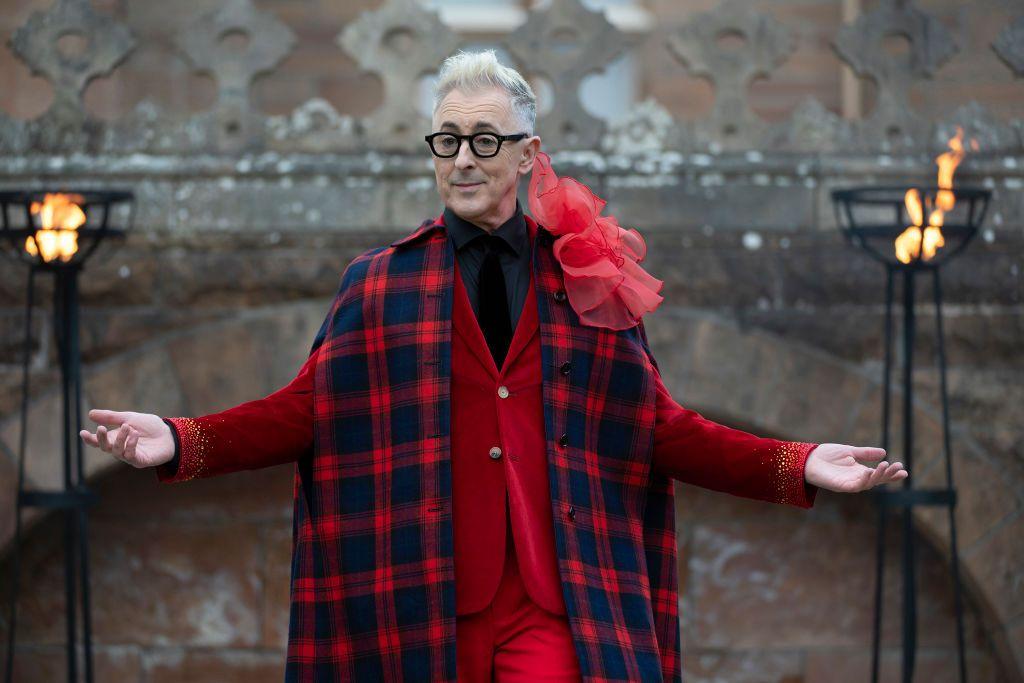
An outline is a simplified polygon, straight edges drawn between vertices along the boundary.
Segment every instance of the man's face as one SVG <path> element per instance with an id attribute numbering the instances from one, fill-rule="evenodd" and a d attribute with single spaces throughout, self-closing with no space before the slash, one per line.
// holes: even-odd
<path id="1" fill-rule="evenodd" d="M 488 230 L 497 228 L 514 213 L 519 177 L 530 172 L 540 144 L 540 137 L 534 136 L 522 140 L 503 142 L 496 157 L 478 158 L 470 149 L 469 140 L 463 140 L 457 156 L 449 158 L 433 157 L 438 191 L 445 205 L 462 218 Z M 443 131 L 463 134 L 490 132 L 505 135 L 523 132 L 513 112 L 510 97 L 503 89 L 496 87 L 474 93 L 465 93 L 457 89 L 450 92 L 441 103 L 433 116 L 433 132 Z"/>

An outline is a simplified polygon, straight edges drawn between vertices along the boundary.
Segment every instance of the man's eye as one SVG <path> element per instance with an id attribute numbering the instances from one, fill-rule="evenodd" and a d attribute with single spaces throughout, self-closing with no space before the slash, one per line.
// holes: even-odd
<path id="1" fill-rule="evenodd" d="M 448 135 L 443 136 L 439 136 L 437 139 L 438 144 L 444 147 L 449 148 L 454 147 L 457 141 L 455 137 Z"/>

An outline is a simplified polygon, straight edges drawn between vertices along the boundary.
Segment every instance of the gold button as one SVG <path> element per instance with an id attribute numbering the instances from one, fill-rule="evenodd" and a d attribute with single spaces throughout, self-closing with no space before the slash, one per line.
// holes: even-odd
<path id="1" fill-rule="evenodd" d="M 504 398 L 502 399 L 509 397 L 509 392 L 508 388 L 504 385 L 498 387 L 498 393 L 499 397 Z"/>
<path id="2" fill-rule="evenodd" d="M 502 452 L 500 447 L 495 446 L 490 448 L 489 454 L 492 459 L 497 459 L 501 457 Z"/>

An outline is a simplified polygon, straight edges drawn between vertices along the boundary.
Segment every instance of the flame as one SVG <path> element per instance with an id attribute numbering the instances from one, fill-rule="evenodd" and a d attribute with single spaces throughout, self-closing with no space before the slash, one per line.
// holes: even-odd
<path id="1" fill-rule="evenodd" d="M 28 253 L 34 256 L 41 256 L 44 262 L 50 262 L 58 258 L 65 262 L 69 261 L 77 251 L 77 229 L 86 222 L 86 217 L 79 205 L 85 200 L 80 194 L 46 193 L 43 202 L 32 202 L 30 210 L 33 215 L 38 215 L 41 228 L 36 231 L 34 235 L 26 238 L 25 248 Z"/>
<path id="2" fill-rule="evenodd" d="M 949 150 L 938 156 L 935 160 L 939 168 L 937 184 L 941 188 L 936 198 L 936 204 L 944 212 L 952 210 L 955 203 L 955 198 L 952 191 L 953 183 L 953 176 L 964 155 L 962 140 L 964 131 L 958 125 L 956 136 L 948 141 Z"/>
<path id="3" fill-rule="evenodd" d="M 910 226 L 899 235 L 894 242 L 896 256 L 901 263 L 908 263 L 918 254 L 922 240 L 922 233 L 920 228 L 916 226 Z"/>
<path id="4" fill-rule="evenodd" d="M 932 259 L 939 248 L 945 245 L 941 229 L 944 222 L 944 214 L 955 207 L 955 195 L 953 191 L 953 177 L 956 169 L 964 157 L 963 136 L 963 129 L 958 125 L 956 135 L 947 142 L 949 149 L 935 158 L 938 168 L 937 184 L 940 188 L 935 198 L 935 207 L 929 207 L 928 225 L 924 225 L 924 213 L 919 192 L 913 188 L 905 194 L 904 203 L 912 224 L 898 236 L 894 242 L 896 257 L 901 263 L 909 263 L 914 259 L 922 256 L 924 260 Z M 978 151 L 978 141 L 972 138 L 970 142 L 971 150 Z"/>
<path id="5" fill-rule="evenodd" d="M 916 226 L 922 225 L 923 213 L 919 192 L 916 188 L 911 188 L 905 195 L 905 205 L 912 222 Z"/>

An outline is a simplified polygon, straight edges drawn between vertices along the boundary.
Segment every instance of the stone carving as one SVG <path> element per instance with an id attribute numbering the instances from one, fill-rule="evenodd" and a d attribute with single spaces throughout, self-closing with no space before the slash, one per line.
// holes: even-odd
<path id="1" fill-rule="evenodd" d="M 770 16 L 759 13 L 740 0 L 728 0 L 714 9 L 700 14 L 669 37 L 667 45 L 672 54 L 680 60 L 691 75 L 707 78 L 714 83 L 716 96 L 710 119 L 696 123 L 694 133 L 697 138 L 718 139 L 724 149 L 757 147 L 771 126 L 753 112 L 749 105 L 747 95 L 748 86 L 755 77 L 768 75 L 796 49 L 796 41 L 791 31 Z M 724 38 L 742 42 L 734 47 L 720 44 Z"/>
<path id="2" fill-rule="evenodd" d="M 777 149 L 786 149 L 809 152 L 831 152 L 851 147 L 854 139 L 854 133 L 850 123 L 824 107 L 820 101 L 813 97 L 807 97 L 802 100 L 794 110 L 789 119 L 774 126 L 764 140 L 766 147 Z"/>
<path id="3" fill-rule="evenodd" d="M 82 107 L 81 95 L 89 81 L 110 72 L 130 54 L 136 44 L 129 30 L 109 17 L 96 12 L 87 0 L 57 0 L 48 10 L 33 13 L 25 23 L 15 31 L 10 41 L 10 47 L 30 68 L 33 74 L 45 76 L 54 86 L 54 102 L 42 116 L 26 124 L 5 118 L 0 127 L 4 133 L 2 146 L 10 150 L 21 149 L 48 151 L 63 149 L 79 150 L 92 148 L 102 123 L 88 116 Z"/>
<path id="4" fill-rule="evenodd" d="M 1024 76 L 1024 14 L 1003 29 L 992 46 L 997 55 L 1013 70 L 1016 76 L 1020 77 Z"/>
<path id="5" fill-rule="evenodd" d="M 379 74 L 384 86 L 384 98 L 381 107 L 364 122 L 368 146 L 391 151 L 408 150 L 424 146 L 423 136 L 431 123 L 417 108 L 418 79 L 422 76 L 437 70 L 442 60 L 454 52 L 458 44 L 456 35 L 440 21 L 436 13 L 427 11 L 415 0 L 388 0 L 379 9 L 364 13 L 339 34 L 337 41 L 364 69 Z"/>
<path id="6" fill-rule="evenodd" d="M 908 100 L 908 90 L 915 80 L 929 77 L 958 50 L 953 37 L 937 19 L 920 11 L 908 0 L 883 0 L 878 7 L 841 28 L 833 44 L 837 52 L 860 77 L 872 79 L 878 85 L 878 102 L 870 116 L 858 124 L 859 144 L 866 148 L 881 150 L 919 148 L 928 142 L 932 128 L 927 118 L 912 110 Z M 909 41 L 907 54 L 895 54 L 887 48 L 886 40 L 895 35 Z"/>
<path id="7" fill-rule="evenodd" d="M 198 69 L 212 72 L 218 81 L 218 102 L 210 113 L 198 115 L 200 119 L 210 117 L 218 134 L 216 138 L 221 149 L 232 150 L 259 145 L 262 139 L 263 117 L 249 106 L 248 98 L 249 86 L 254 76 L 274 68 L 291 50 L 296 40 L 292 31 L 270 14 L 256 10 L 249 0 L 227 0 L 220 8 L 197 19 L 178 34 L 176 44 L 185 57 Z M 230 38 L 245 43 L 241 46 L 228 44 Z"/>
<path id="8" fill-rule="evenodd" d="M 604 122 L 588 113 L 582 106 L 578 94 L 581 81 L 587 75 L 601 70 L 630 46 L 632 41 L 610 24 L 602 13 L 588 9 L 578 0 L 553 0 L 547 9 L 531 11 L 528 20 L 507 38 L 506 47 L 519 63 L 526 77 L 543 76 L 550 80 L 555 99 L 550 112 L 539 118 L 536 133 L 554 145 L 576 149 L 598 147 L 605 128 Z"/>
<path id="9" fill-rule="evenodd" d="M 963 128 L 965 144 L 972 139 L 978 142 L 978 151 L 986 153 L 1012 151 L 1020 148 L 1021 142 L 1014 127 L 1000 121 L 985 107 L 976 101 L 972 100 L 957 109 L 948 116 L 936 123 L 931 145 L 933 149 L 945 150 L 950 139 L 955 137 L 957 126 Z M 968 148 L 968 154 L 972 151 Z"/>
<path id="10" fill-rule="evenodd" d="M 288 116 L 274 116 L 267 119 L 268 146 L 282 151 L 293 150 L 308 152 L 332 152 L 356 151 L 359 138 L 356 133 L 356 125 L 353 117 L 340 115 L 329 102 L 320 98 L 313 98 L 298 107 Z"/>
<path id="11" fill-rule="evenodd" d="M 33 13 L 23 26 L 15 31 L 10 42 L 10 47 L 31 69 L 33 74 L 45 76 L 53 85 L 55 92 L 54 107 L 79 108 L 81 94 L 87 83 L 95 77 L 107 74 L 135 48 L 135 41 L 126 27 L 95 11 L 87 0 L 57 0 L 47 11 Z M 78 38 L 81 50 L 62 49 L 59 41 L 68 37 Z"/>
<path id="12" fill-rule="evenodd" d="M 610 124 L 607 132 L 603 137 L 601 147 L 605 153 L 627 155 L 663 151 L 669 148 L 669 141 L 676 123 L 670 113 L 653 98 L 649 98 L 634 106 L 625 117 Z"/>
<path id="13" fill-rule="evenodd" d="M 810 97 L 800 103 L 789 118 L 775 125 L 763 120 L 748 105 L 748 87 L 754 77 L 771 74 L 796 49 L 792 32 L 773 18 L 732 0 L 699 15 L 669 37 L 667 48 L 693 74 L 713 81 L 717 98 L 711 115 L 702 121 L 677 121 L 653 99 L 636 105 L 624 118 L 608 124 L 584 110 L 577 93 L 585 76 L 605 68 L 636 40 L 613 27 L 602 12 L 590 10 L 581 0 L 551 0 L 528 10 L 528 20 L 505 40 L 509 52 L 526 77 L 549 79 L 556 101 L 537 123 L 546 147 L 624 154 L 670 151 L 719 152 L 740 149 L 783 150 L 793 152 L 920 152 L 942 144 L 959 124 L 986 150 L 1021 151 L 1024 122 L 1019 118 L 1001 121 L 974 101 L 937 122 L 934 112 L 912 111 L 906 94 L 913 85 L 932 76 L 957 50 L 951 34 L 934 18 L 918 10 L 910 0 L 879 0 L 875 8 L 839 30 L 834 50 L 862 77 L 878 83 L 878 104 L 864 121 L 845 121 Z M 337 35 L 338 45 L 384 82 L 384 103 L 369 117 L 343 115 L 324 99 L 312 98 L 287 115 L 266 117 L 251 105 L 248 93 L 255 75 L 276 68 L 296 43 L 292 31 L 271 13 L 256 10 L 252 0 L 209 0 L 215 9 L 194 21 L 176 37 L 176 46 L 194 68 L 214 74 L 220 92 L 212 109 L 195 115 L 168 111 L 147 98 L 114 122 L 88 116 L 81 97 L 90 80 L 111 72 L 130 55 L 136 44 L 128 27 L 94 9 L 88 0 L 55 0 L 48 10 L 34 13 L 14 33 L 9 44 L 14 54 L 55 86 L 55 99 L 49 110 L 35 120 L 21 121 L 0 112 L 0 153 L 11 155 L 88 153 L 104 155 L 262 152 L 303 153 L 423 152 L 422 133 L 430 126 L 421 108 L 420 82 L 460 45 L 457 36 L 417 0 L 384 0 L 378 9 L 362 13 Z M 1003 29 L 991 47 L 1016 75 L 1024 74 L 1024 19 L 1022 15 Z M 908 51 L 890 50 L 893 34 L 905 38 Z"/>

